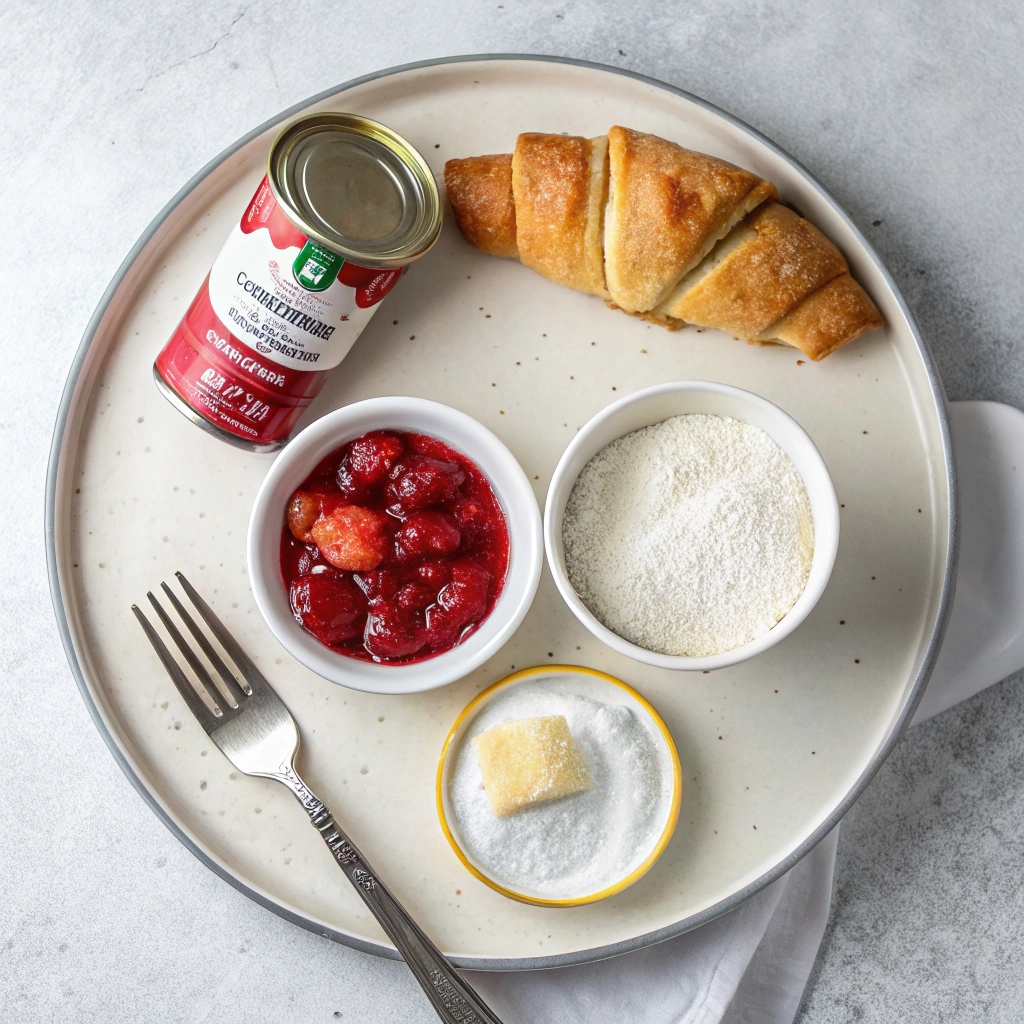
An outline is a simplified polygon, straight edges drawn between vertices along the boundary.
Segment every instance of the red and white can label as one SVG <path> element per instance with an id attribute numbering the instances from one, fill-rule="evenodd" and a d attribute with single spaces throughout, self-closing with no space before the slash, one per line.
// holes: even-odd
<path id="1" fill-rule="evenodd" d="M 377 270 L 359 267 L 304 235 L 282 212 L 265 177 L 239 224 L 233 230 L 173 337 L 157 359 L 156 371 L 190 407 L 219 428 L 259 445 L 286 439 L 299 415 L 321 388 L 325 373 L 344 358 L 380 302 L 396 283 L 405 269 Z"/>
<path id="2" fill-rule="evenodd" d="M 373 305 L 387 293 L 401 275 L 401 270 L 374 271 L 345 263 L 342 257 L 303 235 L 282 213 L 265 178 L 240 223 L 234 228 L 210 271 L 209 290 L 213 311 L 233 335 L 278 364 L 298 370 L 327 370 L 340 363 L 373 313 Z"/>

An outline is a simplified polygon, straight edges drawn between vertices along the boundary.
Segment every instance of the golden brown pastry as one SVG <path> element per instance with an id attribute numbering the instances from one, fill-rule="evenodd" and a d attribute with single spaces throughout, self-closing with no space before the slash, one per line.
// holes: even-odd
<path id="1" fill-rule="evenodd" d="M 884 321 L 874 304 L 860 285 L 848 273 L 844 273 L 810 295 L 790 313 L 765 331 L 756 341 L 782 342 L 801 350 L 813 360 L 820 360 L 839 347 L 870 329 L 883 325 Z"/>
<path id="2" fill-rule="evenodd" d="M 608 136 L 610 182 L 605 237 L 606 274 L 611 300 L 626 312 L 652 311 L 687 272 L 693 268 L 728 231 L 763 200 L 778 197 L 774 186 L 746 171 L 713 157 L 695 153 L 660 138 L 614 126 Z"/>
<path id="3" fill-rule="evenodd" d="M 606 299 L 609 305 L 673 330 L 687 323 L 720 329 L 752 342 L 789 344 L 816 361 L 884 320 L 867 295 L 849 274 L 844 256 L 813 225 L 777 201 L 776 187 L 750 172 L 651 135 L 615 126 L 605 139 L 531 133 L 520 135 L 513 154 L 448 161 L 444 175 L 456 221 L 469 243 L 490 253 L 517 258 L 554 282 Z"/>
<path id="4" fill-rule="evenodd" d="M 512 190 L 515 203 L 516 237 L 520 260 L 550 280 L 576 290 L 604 297 L 608 294 L 604 285 L 603 222 L 607 191 L 607 137 L 589 140 L 583 137 L 530 133 L 519 136 L 512 159 Z"/>
<path id="5" fill-rule="evenodd" d="M 449 160 L 445 167 L 444 178 L 450 201 L 460 231 L 471 245 L 493 255 L 518 259 L 516 213 L 512 189 L 512 158 L 511 153 Z"/>
<path id="6" fill-rule="evenodd" d="M 810 223 L 780 203 L 767 202 L 735 229 L 693 273 L 685 277 L 655 312 L 699 326 L 717 328 L 740 337 L 754 339 L 798 305 L 807 296 L 849 269 L 841 253 Z"/>

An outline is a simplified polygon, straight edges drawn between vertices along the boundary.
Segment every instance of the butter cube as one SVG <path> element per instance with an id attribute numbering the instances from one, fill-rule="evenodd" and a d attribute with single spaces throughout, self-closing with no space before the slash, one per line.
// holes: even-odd
<path id="1" fill-rule="evenodd" d="M 480 767 L 485 791 L 494 814 L 499 817 L 507 816 L 527 806 L 585 790 L 594 784 L 563 714 L 504 722 L 488 729 L 472 740 Z"/>

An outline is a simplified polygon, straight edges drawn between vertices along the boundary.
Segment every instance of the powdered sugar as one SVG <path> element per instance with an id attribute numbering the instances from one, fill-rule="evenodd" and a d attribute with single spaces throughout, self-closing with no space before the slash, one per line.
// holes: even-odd
<path id="1" fill-rule="evenodd" d="M 570 674 L 520 682 L 495 696 L 474 719 L 456 752 L 449 781 L 449 800 L 462 849 L 490 877 L 509 888 L 544 898 L 561 899 L 591 894 L 612 885 L 642 863 L 654 847 L 666 823 L 672 792 L 672 762 L 653 721 L 624 706 L 605 703 L 573 691 L 575 678 Z M 482 786 L 480 770 L 471 740 L 489 727 L 510 720 L 563 714 L 594 782 L 590 789 L 551 801 L 532 805 L 501 819 L 493 814 Z"/>
<path id="2" fill-rule="evenodd" d="M 813 527 L 809 501 L 801 478 L 787 454 L 760 428 L 726 417 L 703 414 L 680 415 L 621 437 L 601 450 L 581 471 L 566 505 L 563 528 L 567 577 L 582 601 L 604 625 L 628 641 L 655 652 L 679 656 L 705 656 L 731 650 L 767 632 L 788 612 L 805 588 L 813 552 Z"/>

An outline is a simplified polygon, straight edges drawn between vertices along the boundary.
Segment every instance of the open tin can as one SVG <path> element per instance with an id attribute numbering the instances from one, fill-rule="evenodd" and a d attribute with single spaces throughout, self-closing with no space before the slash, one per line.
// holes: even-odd
<path id="1" fill-rule="evenodd" d="M 439 236 L 442 218 L 436 181 L 423 158 L 408 142 L 381 124 L 358 115 L 328 112 L 308 115 L 287 126 L 272 146 L 267 173 L 239 223 L 235 226 L 185 316 L 154 364 L 155 383 L 172 404 L 198 425 L 231 444 L 253 451 L 269 451 L 284 445 L 301 414 L 321 389 L 327 372 L 341 362 L 382 300 L 394 286 L 408 265 L 428 251 Z"/>

